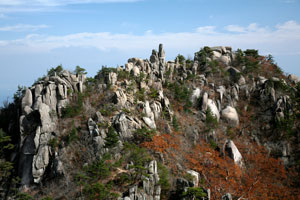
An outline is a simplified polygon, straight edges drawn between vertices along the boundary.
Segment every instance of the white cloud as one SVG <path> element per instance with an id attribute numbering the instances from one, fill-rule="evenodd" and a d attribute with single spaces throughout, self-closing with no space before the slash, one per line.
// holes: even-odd
<path id="1" fill-rule="evenodd" d="M 199 27 L 195 30 L 199 33 L 213 34 L 217 32 L 215 32 L 216 27 L 214 26 L 206 26 L 202 27 Z"/>
<path id="2" fill-rule="evenodd" d="M 30 31 L 34 31 L 45 28 L 49 28 L 48 27 L 47 25 L 37 25 L 21 24 L 16 24 L 18 25 L 10 26 L 0 27 L 0 31 L 4 31 L 17 32 Z"/>
<path id="3" fill-rule="evenodd" d="M 254 23 L 249 24 L 247 27 L 245 27 L 237 25 L 231 25 L 225 26 L 225 30 L 229 31 L 230 32 L 242 33 L 257 32 L 266 32 L 268 28 L 266 27 L 259 27 L 258 24 Z"/>
<path id="4" fill-rule="evenodd" d="M 241 33 L 246 32 L 245 28 L 237 25 L 229 25 L 225 27 L 226 30 L 232 32 L 237 32 Z"/>
<path id="5" fill-rule="evenodd" d="M 144 0 L 0 0 L 0 13 L 7 13 L 28 12 L 36 12 L 53 11 L 57 11 L 57 9 L 62 7 L 64 6 L 78 4 L 90 4 L 111 3 L 130 3 L 134 2 L 143 1 Z"/>
<path id="6" fill-rule="evenodd" d="M 11 54 L 37 52 L 49 52 L 58 48 L 83 48 L 87 47 L 96 48 L 102 51 L 109 51 L 115 49 L 125 52 L 131 51 L 131 52 L 148 49 L 159 43 L 164 43 L 166 47 L 170 48 L 179 49 L 183 51 L 188 50 L 196 50 L 206 45 L 210 46 L 221 45 L 231 46 L 235 49 L 240 48 L 244 49 L 249 48 L 259 49 L 261 53 L 268 53 L 285 55 L 290 54 L 295 54 L 300 51 L 300 24 L 294 21 L 290 21 L 278 25 L 271 29 L 264 27 L 259 27 L 255 24 L 251 24 L 245 28 L 245 32 L 241 32 L 242 28 L 236 30 L 240 32 L 222 32 L 216 31 L 216 27 L 212 26 L 199 27 L 195 32 L 187 32 L 171 33 L 157 34 L 148 30 L 144 35 L 124 34 L 115 34 L 107 32 L 93 33 L 88 32 L 72 34 L 61 36 L 55 36 L 32 34 L 26 37 L 15 40 L 6 40 L 0 41 L 0 53 Z"/>
<path id="7" fill-rule="evenodd" d="M 72 4 L 78 4 L 97 3 L 115 3 L 132 2 L 141 1 L 139 0 L 0 0 L 0 5 L 5 6 L 29 6 L 27 5 L 36 6 L 60 6 Z"/>

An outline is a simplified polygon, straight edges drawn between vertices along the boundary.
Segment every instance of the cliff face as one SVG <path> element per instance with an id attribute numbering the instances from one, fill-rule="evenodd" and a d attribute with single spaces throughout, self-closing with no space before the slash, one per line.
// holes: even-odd
<path id="1" fill-rule="evenodd" d="M 85 75 L 75 75 L 67 71 L 63 71 L 62 74 L 45 77 L 43 81 L 39 81 L 29 88 L 23 91 L 23 97 L 21 101 L 21 115 L 19 120 L 20 124 L 20 151 L 19 168 L 18 172 L 22 185 L 28 185 L 32 183 L 39 183 L 45 172 L 50 162 L 50 157 L 55 157 L 54 152 L 51 152 L 51 148 L 48 146 L 51 139 L 61 136 L 57 126 L 59 118 L 62 116 L 62 109 L 64 109 L 69 102 L 69 96 L 71 96 L 77 92 L 83 92 L 85 79 Z M 60 171 L 57 168 L 52 170 Z"/>
<path id="2" fill-rule="evenodd" d="M 2 128 L 18 142 L 12 157 L 15 167 L 12 176 L 19 175 L 22 190 L 38 199 L 47 196 L 70 199 L 156 199 L 219 199 L 258 198 L 269 199 L 292 198 L 297 199 L 297 181 L 291 179 L 291 167 L 299 167 L 299 78 L 293 74 L 286 77 L 270 57 L 259 56 L 256 50 L 232 51 L 231 47 L 206 47 L 195 53 L 194 60 L 186 59 L 180 55 L 173 61 L 166 61 L 163 45 L 159 45 L 159 51 L 153 50 L 150 59 L 130 58 L 123 68 L 102 68 L 95 77 L 86 79 L 82 72 L 76 75 L 66 71 L 50 74 L 23 91 L 23 95 L 9 107 L 2 109 L 1 116 L 6 118 L 10 112 L 16 113 L 18 120 L 10 119 L 8 123 L 1 123 Z M 11 187 L 6 188 L 6 196 L 18 198 L 18 194 L 11 192 Z M 286 173 L 280 160 L 290 169 Z M 18 133 L 10 127 L 17 127 Z M 273 185 L 272 179 L 279 182 Z M 8 183 L 12 180 L 2 179 Z M 280 168 L 281 172 L 275 173 Z"/>

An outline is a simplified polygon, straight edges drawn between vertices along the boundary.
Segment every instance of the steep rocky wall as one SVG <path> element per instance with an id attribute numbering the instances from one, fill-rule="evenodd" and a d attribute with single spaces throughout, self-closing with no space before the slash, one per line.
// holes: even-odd
<path id="1" fill-rule="evenodd" d="M 73 94 L 77 92 L 83 92 L 84 89 L 85 75 L 77 75 L 73 74 L 68 71 L 63 71 L 61 73 L 46 77 L 42 80 L 37 82 L 31 87 L 23 91 L 23 96 L 21 102 L 20 131 L 21 136 L 20 143 L 19 175 L 22 185 L 27 185 L 33 182 L 38 183 L 41 181 L 46 169 L 51 161 L 55 156 L 49 146 L 50 140 L 60 135 L 57 125 L 58 125 L 58 118 L 62 116 L 62 111 L 68 104 Z"/>

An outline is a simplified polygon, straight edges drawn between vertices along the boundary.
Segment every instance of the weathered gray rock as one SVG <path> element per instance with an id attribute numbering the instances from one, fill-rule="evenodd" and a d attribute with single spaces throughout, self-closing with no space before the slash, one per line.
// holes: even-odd
<path id="1" fill-rule="evenodd" d="M 115 85 L 117 81 L 117 74 L 113 72 L 110 72 L 108 75 L 108 84 Z"/>
<path id="2" fill-rule="evenodd" d="M 152 102 L 150 106 L 152 111 L 153 111 L 154 115 L 154 118 L 157 119 L 159 118 L 162 111 L 162 107 L 160 102 L 156 101 L 155 101 L 153 102 Z"/>
<path id="3" fill-rule="evenodd" d="M 33 111 L 31 107 L 27 106 L 25 106 L 23 110 L 24 114 L 27 115 L 28 115 Z"/>
<path id="4" fill-rule="evenodd" d="M 204 111 L 208 110 L 207 109 L 208 101 L 208 94 L 206 91 L 203 95 L 202 100 L 201 110 Z"/>
<path id="5" fill-rule="evenodd" d="M 198 100 L 201 94 L 201 92 L 200 88 L 195 88 L 192 93 L 190 100 L 193 104 L 195 106 L 198 102 Z"/>
<path id="6" fill-rule="evenodd" d="M 159 44 L 159 53 L 158 51 L 159 60 L 161 63 L 165 63 L 165 52 L 163 48 L 163 44 Z"/>
<path id="7" fill-rule="evenodd" d="M 61 117 L 63 113 L 63 109 L 66 108 L 70 101 L 68 100 L 70 99 L 66 99 L 62 100 L 59 100 L 57 104 L 57 112 L 59 117 Z"/>
<path id="8" fill-rule="evenodd" d="M 152 129 L 156 129 L 155 118 L 154 114 L 151 109 L 149 103 L 149 101 L 147 101 L 144 103 L 143 112 L 143 113 L 147 116 L 143 117 L 143 120 L 146 124 L 148 126 Z"/>
<path id="9" fill-rule="evenodd" d="M 156 129 L 156 125 L 154 120 L 148 117 L 142 117 L 142 118 L 146 125 L 152 129 Z"/>
<path id="10" fill-rule="evenodd" d="M 20 144 L 20 153 L 18 174 L 21 179 L 21 185 L 28 185 L 33 182 L 38 183 L 41 181 L 47 168 L 50 163 L 50 158 L 52 155 L 51 149 L 48 145 L 50 140 L 58 134 L 57 123 L 58 116 L 62 115 L 62 109 L 66 107 L 69 102 L 68 96 L 71 90 L 71 96 L 73 91 L 83 91 L 84 87 L 85 75 L 74 75 L 67 71 L 64 71 L 58 75 L 50 76 L 46 77 L 32 86 L 31 90 L 28 89 L 24 90 L 24 95 L 22 99 L 22 110 L 23 114 L 20 118 L 20 129 L 21 135 Z M 61 168 L 61 160 L 55 164 L 58 166 L 57 173 Z M 54 158 L 52 165 L 56 162 Z"/>
<path id="11" fill-rule="evenodd" d="M 218 51 L 213 50 L 212 52 L 213 56 L 212 55 L 213 60 L 218 60 L 222 55 L 222 53 Z"/>
<path id="12" fill-rule="evenodd" d="M 115 104 L 119 104 L 119 105 L 123 106 L 125 105 L 127 101 L 127 97 L 125 93 L 124 94 L 123 90 L 120 89 L 116 91 L 114 96 L 113 101 Z"/>
<path id="13" fill-rule="evenodd" d="M 221 62 L 228 66 L 230 64 L 231 60 L 229 56 L 226 56 L 224 55 L 220 57 L 219 60 Z"/>
<path id="14" fill-rule="evenodd" d="M 198 186 L 200 175 L 199 173 L 193 170 L 188 170 L 187 173 L 191 175 L 193 178 L 193 187 L 198 187 Z"/>
<path id="15" fill-rule="evenodd" d="M 222 195 L 222 200 L 232 200 L 232 195 L 230 193 L 226 193 L 223 197 Z"/>
<path id="16" fill-rule="evenodd" d="M 97 123 L 102 123 L 104 121 L 104 117 L 102 115 L 98 110 L 95 114 L 94 118 Z"/>
<path id="17" fill-rule="evenodd" d="M 132 62 L 127 62 L 129 63 L 125 64 L 125 71 L 129 71 L 129 72 L 133 69 L 134 65 Z"/>
<path id="18" fill-rule="evenodd" d="M 90 118 L 88 120 L 88 127 L 90 135 L 95 136 L 99 136 L 100 134 L 100 132 L 97 124 Z"/>
<path id="19" fill-rule="evenodd" d="M 116 116 L 113 120 L 113 124 L 115 128 L 118 132 L 120 136 L 121 140 L 125 140 L 133 137 L 133 134 L 136 129 L 140 129 L 141 127 L 141 122 L 131 117 L 127 116 L 126 115 L 125 113 L 121 112 L 120 114 Z"/>
<path id="20" fill-rule="evenodd" d="M 133 72 L 131 73 L 135 76 L 139 76 L 140 75 L 140 71 L 139 67 L 135 66 L 134 66 L 131 71 Z"/>
<path id="21" fill-rule="evenodd" d="M 34 155 L 32 166 L 32 172 L 33 178 L 35 183 L 39 183 L 41 179 L 43 174 L 44 174 L 45 170 L 49 163 L 49 149 L 48 145 L 45 145 L 38 148 L 38 151 L 36 155 Z"/>
<path id="22" fill-rule="evenodd" d="M 293 74 L 290 74 L 288 77 L 289 80 L 294 83 L 298 83 L 300 80 L 298 76 Z"/>
<path id="23" fill-rule="evenodd" d="M 67 93 L 66 86 L 65 85 L 61 85 L 59 84 L 57 88 L 58 88 L 58 94 L 61 100 L 62 99 L 66 99 L 67 97 Z"/>
<path id="24" fill-rule="evenodd" d="M 220 116 L 220 114 L 215 102 L 216 101 L 214 101 L 210 99 L 208 99 L 207 103 L 208 109 L 209 107 L 211 111 L 214 116 L 219 122 Z"/>
<path id="25" fill-rule="evenodd" d="M 224 86 L 218 86 L 216 90 L 219 94 L 220 98 L 220 102 L 222 103 L 223 101 L 223 97 L 226 92 L 226 90 Z"/>
<path id="26" fill-rule="evenodd" d="M 35 99 L 36 99 L 41 96 L 41 94 L 43 90 L 43 84 L 38 84 L 34 86 L 34 93 Z"/>
<path id="27" fill-rule="evenodd" d="M 238 114 L 235 108 L 231 107 L 232 106 L 227 106 L 226 108 L 222 110 L 222 118 L 223 118 L 227 121 L 233 126 L 238 126 L 239 124 L 239 119 Z"/>
<path id="28" fill-rule="evenodd" d="M 49 133 L 54 132 L 56 128 L 56 126 L 55 122 L 53 122 L 50 116 L 50 111 L 51 111 L 48 105 L 42 103 L 39 109 L 41 125 L 41 132 L 46 133 L 46 132 Z"/>
<path id="29" fill-rule="evenodd" d="M 159 176 L 157 172 L 157 162 L 155 161 L 151 161 L 148 166 L 145 167 L 148 168 L 148 174 L 147 176 L 143 176 L 143 180 L 140 184 L 142 187 L 138 189 L 137 185 L 131 187 L 127 193 L 129 195 L 122 198 L 118 198 L 121 200 L 148 200 L 160 200 L 161 190 L 161 186 L 157 183 L 159 183 Z"/>
<path id="30" fill-rule="evenodd" d="M 227 154 L 229 155 L 229 157 L 233 159 L 236 164 L 240 167 L 243 167 L 244 165 L 242 158 L 242 156 L 239 151 L 238 149 L 232 140 L 227 140 L 224 145 L 224 149 Z"/>
<path id="31" fill-rule="evenodd" d="M 27 88 L 28 89 L 25 89 L 22 100 L 21 104 L 22 108 L 23 112 L 24 110 L 24 109 L 26 106 L 31 107 L 33 103 L 33 99 L 31 90 Z"/>
<path id="32" fill-rule="evenodd" d="M 153 49 L 152 51 L 152 55 L 150 57 L 150 62 L 153 63 L 158 63 L 159 61 L 159 57 L 157 51 Z"/>

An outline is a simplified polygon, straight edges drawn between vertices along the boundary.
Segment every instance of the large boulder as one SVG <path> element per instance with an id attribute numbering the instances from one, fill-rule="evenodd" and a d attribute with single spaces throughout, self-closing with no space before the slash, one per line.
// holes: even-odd
<path id="1" fill-rule="evenodd" d="M 193 177 L 192 184 L 193 182 L 193 187 L 198 187 L 199 180 L 200 174 L 197 172 L 193 170 L 188 170 L 187 173 L 191 175 Z"/>
<path id="2" fill-rule="evenodd" d="M 152 102 L 150 106 L 154 114 L 154 118 L 157 119 L 160 117 L 160 113 L 162 112 L 162 107 L 160 102 L 156 101 Z"/>
<path id="3" fill-rule="evenodd" d="M 113 118 L 113 124 L 118 133 L 120 137 L 123 141 L 127 139 L 132 138 L 133 136 L 134 131 L 141 128 L 141 122 L 134 118 L 128 116 L 127 117 L 125 113 L 122 112 Z"/>
<path id="4" fill-rule="evenodd" d="M 115 85 L 117 81 L 117 74 L 113 72 L 110 72 L 108 75 L 108 84 L 113 85 Z"/>
<path id="5" fill-rule="evenodd" d="M 31 107 L 33 103 L 32 94 L 31 90 L 27 88 L 26 90 L 25 88 L 23 99 L 22 97 L 22 101 L 21 103 L 23 111 L 24 111 L 24 109 L 26 106 Z"/>
<path id="6" fill-rule="evenodd" d="M 238 126 L 239 124 L 239 119 L 238 114 L 235 108 L 231 107 L 232 106 L 227 106 L 224 110 L 223 108 L 221 115 L 222 113 L 222 118 L 223 118 L 227 121 L 233 126 Z"/>
<path id="7" fill-rule="evenodd" d="M 298 83 L 300 80 L 298 76 L 293 74 L 290 74 L 288 77 L 288 79 L 294 83 Z"/>
<path id="8" fill-rule="evenodd" d="M 156 129 L 155 118 L 155 116 L 150 107 L 149 101 L 146 101 L 143 106 L 143 112 L 145 115 L 145 117 L 143 117 L 143 120 L 146 124 L 148 126 L 152 129 Z"/>
<path id="9" fill-rule="evenodd" d="M 138 66 L 134 66 L 132 69 L 131 73 L 135 76 L 139 76 L 140 74 L 140 70 Z"/>
<path id="10" fill-rule="evenodd" d="M 115 104 L 119 104 L 119 105 L 123 106 L 125 105 L 127 101 L 127 97 L 125 93 L 124 94 L 123 90 L 117 90 L 114 95 L 113 100 L 113 101 Z"/>
<path id="11" fill-rule="evenodd" d="M 220 114 L 216 105 L 215 101 L 214 101 L 210 99 L 208 99 L 207 104 L 208 107 L 211 111 L 214 117 L 216 117 L 216 118 L 219 122 L 220 116 Z"/>
<path id="12" fill-rule="evenodd" d="M 202 100 L 201 110 L 204 111 L 208 110 L 207 109 L 208 101 L 208 94 L 206 91 L 203 95 Z"/>
<path id="13" fill-rule="evenodd" d="M 224 145 L 224 149 L 226 153 L 227 153 L 229 157 L 233 159 L 236 165 L 237 164 L 239 167 L 243 167 L 244 163 L 243 162 L 242 156 L 238 149 L 232 140 L 227 140 Z"/>
<path id="14" fill-rule="evenodd" d="M 195 88 L 192 93 L 190 100 L 193 104 L 194 105 L 196 105 L 198 101 L 198 99 L 200 96 L 201 92 L 200 88 Z"/>
<path id="15" fill-rule="evenodd" d="M 230 64 L 231 60 L 229 56 L 224 55 L 220 57 L 219 60 L 219 61 L 223 63 L 227 66 Z"/>

